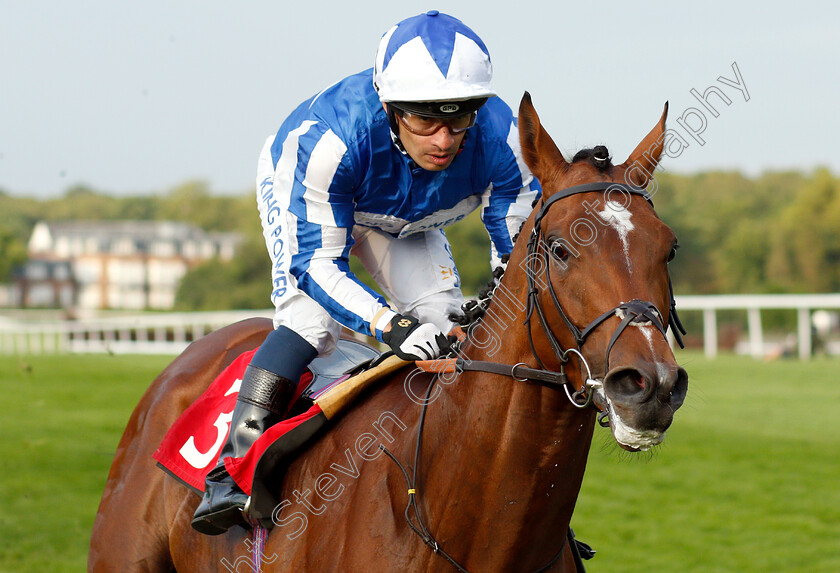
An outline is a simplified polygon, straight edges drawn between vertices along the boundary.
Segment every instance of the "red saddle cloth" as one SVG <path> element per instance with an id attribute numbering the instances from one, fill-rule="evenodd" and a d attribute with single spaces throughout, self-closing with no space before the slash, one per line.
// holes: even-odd
<path id="1" fill-rule="evenodd" d="M 215 466 L 230 429 L 230 423 L 244 372 L 256 349 L 244 353 L 232 362 L 194 403 L 189 406 L 170 428 L 153 456 L 161 468 L 199 493 L 203 493 L 206 474 Z M 313 435 L 324 426 L 325 419 L 318 405 L 314 405 L 306 412 L 278 423 L 267 430 L 252 446 L 244 457 L 226 460 L 226 468 L 240 487 L 250 496 L 254 471 L 262 454 L 271 444 L 297 428 L 294 433 L 296 443 L 303 436 Z M 307 387 L 312 377 L 311 372 L 305 372 L 298 385 L 298 395 Z"/>

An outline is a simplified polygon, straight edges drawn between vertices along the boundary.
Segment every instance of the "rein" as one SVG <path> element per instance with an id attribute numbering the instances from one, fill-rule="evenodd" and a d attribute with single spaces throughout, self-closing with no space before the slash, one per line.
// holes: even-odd
<path id="1" fill-rule="evenodd" d="M 563 388 L 573 405 L 579 408 L 587 407 L 591 402 L 591 395 L 586 396 L 583 388 L 572 393 L 569 388 L 574 388 L 568 380 L 562 362 L 560 372 L 530 368 L 524 363 L 519 363 L 512 365 L 494 362 L 472 360 L 462 357 L 456 358 L 441 358 L 433 360 L 414 362 L 421 370 L 431 373 L 458 373 L 466 371 L 475 371 L 496 374 L 512 378 L 520 382 L 532 381 L 547 387 L 558 389 Z M 592 379 L 588 364 L 582 354 L 574 348 L 567 351 L 577 354 L 586 368 L 588 375 L 584 386 L 600 386 L 600 382 Z"/>
<path id="2" fill-rule="evenodd" d="M 535 263 L 539 258 L 537 252 L 544 241 L 541 224 L 550 207 L 562 199 L 581 193 L 614 190 L 641 196 L 652 205 L 649 196 L 643 188 L 612 182 L 597 182 L 573 186 L 557 192 L 544 202 L 535 216 L 533 230 L 527 245 L 527 299 L 525 324 L 532 354 L 540 368 L 532 368 L 523 363 L 512 365 L 486 361 L 475 361 L 462 357 L 416 362 L 420 368 L 428 372 L 446 373 L 468 371 L 478 371 L 506 376 L 518 381 L 532 381 L 556 389 L 563 388 L 571 403 L 578 408 L 585 408 L 592 404 L 594 391 L 602 387 L 603 381 L 593 378 L 588 364 L 580 349 L 591 333 L 608 319 L 615 315 L 622 319 L 608 343 L 605 368 L 608 372 L 609 355 L 618 338 L 630 323 L 653 325 L 666 337 L 666 329 L 659 311 L 653 303 L 636 299 L 618 305 L 600 315 L 581 330 L 567 316 L 558 298 L 549 273 L 550 249 L 542 248 L 543 271 L 548 280 L 547 289 L 551 295 L 552 303 L 575 340 L 576 348 L 564 348 L 554 335 L 538 296 L 541 291 L 537 288 Z M 413 467 L 411 476 L 395 455 L 382 445 L 378 447 L 400 468 L 407 483 L 409 499 L 405 512 L 405 517 L 410 527 L 435 553 L 440 555 L 459 571 L 465 573 L 470 573 L 440 546 L 423 522 L 418 505 L 417 479 L 422 442 L 422 436 L 430 396 L 437 379 L 436 375 L 431 381 L 427 390 L 418 425 Z M 560 372 L 555 372 L 547 369 L 537 353 L 530 325 L 535 310 L 542 330 L 560 364 Z M 569 354 L 575 354 L 586 369 L 586 376 L 580 389 L 574 389 L 565 372 L 565 366 L 569 360 Z M 679 346 L 684 347 L 681 335 L 686 333 L 677 315 L 670 273 L 668 277 L 670 304 L 668 323 Z M 548 569 L 556 563 L 569 542 L 577 563 L 581 563 L 577 543 L 570 529 L 557 554 L 546 564 L 533 573 L 539 573 Z M 608 425 L 599 417 L 600 425 Z"/>

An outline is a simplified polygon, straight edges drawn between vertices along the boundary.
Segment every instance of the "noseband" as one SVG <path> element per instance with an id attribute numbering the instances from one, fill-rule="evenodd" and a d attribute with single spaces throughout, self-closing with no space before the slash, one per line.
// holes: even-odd
<path id="1" fill-rule="evenodd" d="M 614 315 L 621 319 L 607 346 L 604 375 L 609 369 L 609 355 L 618 338 L 629 324 L 653 324 L 665 338 L 666 330 L 659 311 L 653 303 L 636 299 L 622 303 L 605 312 L 581 329 L 571 321 L 561 305 L 552 282 L 549 267 L 551 260 L 551 250 L 545 246 L 545 238 L 541 227 L 543 218 L 554 204 L 563 199 L 576 194 L 598 191 L 614 191 L 641 196 L 652 205 L 650 198 L 644 188 L 612 182 L 597 182 L 573 186 L 557 192 L 544 202 L 535 216 L 533 229 L 527 245 L 526 273 L 528 289 L 525 321 L 532 353 L 541 369 L 545 367 L 536 350 L 530 326 L 531 316 L 536 312 L 542 330 L 562 368 L 568 361 L 570 352 L 578 355 L 588 374 L 581 389 L 576 392 L 572 400 L 575 405 L 582 407 L 588 406 L 592 397 L 586 387 L 599 385 L 592 377 L 581 350 L 588 337 L 599 326 Z M 547 286 L 554 306 L 575 340 L 576 348 L 564 349 L 551 329 L 540 301 L 536 278 L 538 272 L 535 266 L 538 260 L 542 262 L 542 268 L 547 279 Z M 684 347 L 681 335 L 685 331 L 677 315 L 672 283 L 669 274 L 668 279 L 670 303 L 668 323 L 679 346 Z"/>

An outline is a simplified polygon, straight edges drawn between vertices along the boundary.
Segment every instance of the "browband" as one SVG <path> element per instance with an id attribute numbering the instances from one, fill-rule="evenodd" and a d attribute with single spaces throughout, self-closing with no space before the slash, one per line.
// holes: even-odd
<path id="1" fill-rule="evenodd" d="M 538 229 L 542 218 L 547 211 L 549 207 L 557 201 L 575 194 L 598 191 L 603 191 L 614 190 L 637 195 L 642 196 L 652 205 L 651 196 L 644 188 L 615 182 L 595 182 L 574 186 L 558 191 L 545 201 L 536 216 L 534 229 Z"/>

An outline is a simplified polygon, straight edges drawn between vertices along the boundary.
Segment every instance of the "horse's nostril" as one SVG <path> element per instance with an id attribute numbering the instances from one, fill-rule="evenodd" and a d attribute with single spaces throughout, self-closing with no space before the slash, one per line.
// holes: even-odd
<path id="1" fill-rule="evenodd" d="M 639 389 L 644 390 L 645 388 L 645 380 L 641 373 L 636 372 L 633 378 L 633 379 L 639 388 Z"/>
<path id="2" fill-rule="evenodd" d="M 674 410 L 678 409 L 683 403 L 687 394 L 688 380 L 688 376 L 686 371 L 681 367 L 676 370 L 676 376 L 672 387 L 670 391 L 670 403 Z"/>
<path id="3" fill-rule="evenodd" d="M 612 371 L 605 377 L 604 384 L 605 389 L 613 400 L 638 403 L 644 401 L 649 398 L 651 391 L 655 386 L 643 373 L 634 368 L 623 368 Z"/>

